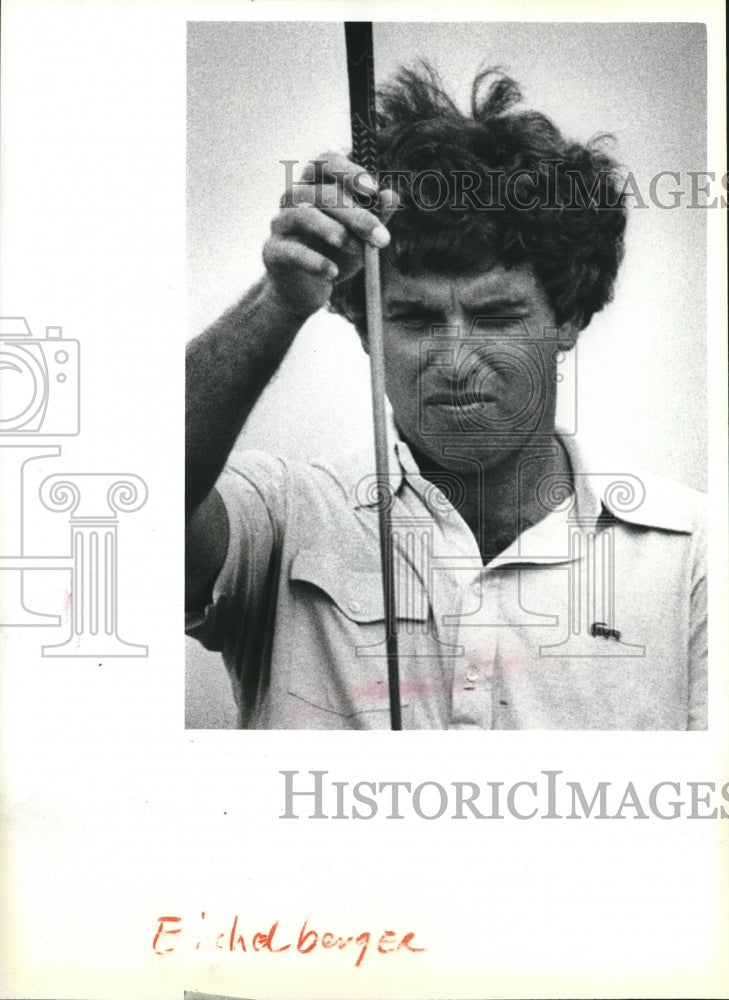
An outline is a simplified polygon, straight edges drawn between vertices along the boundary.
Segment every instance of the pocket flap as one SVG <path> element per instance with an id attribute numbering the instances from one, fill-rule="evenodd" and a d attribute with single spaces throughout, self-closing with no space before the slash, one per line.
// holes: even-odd
<path id="1" fill-rule="evenodd" d="M 378 569 L 356 569 L 337 552 L 308 549 L 298 553 L 292 561 L 289 575 L 290 580 L 311 584 L 325 593 L 350 620 L 357 622 L 371 622 L 384 619 L 384 601 L 381 575 Z M 425 622 L 429 616 L 429 606 L 427 596 L 419 578 L 412 569 L 400 560 L 400 571 L 396 575 L 396 614 L 398 618 Z"/>

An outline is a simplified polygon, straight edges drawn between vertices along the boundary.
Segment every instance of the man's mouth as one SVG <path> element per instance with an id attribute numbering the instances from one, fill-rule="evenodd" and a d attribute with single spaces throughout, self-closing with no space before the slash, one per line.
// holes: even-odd
<path id="1" fill-rule="evenodd" d="M 443 407 L 466 412 L 480 409 L 489 404 L 496 402 L 496 397 L 489 393 L 464 390 L 453 390 L 445 392 L 439 392 L 428 396 L 423 400 L 425 407 Z"/>

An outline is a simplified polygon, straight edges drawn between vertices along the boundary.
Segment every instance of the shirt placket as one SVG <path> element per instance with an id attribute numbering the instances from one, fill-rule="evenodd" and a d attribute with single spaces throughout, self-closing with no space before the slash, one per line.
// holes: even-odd
<path id="1" fill-rule="evenodd" d="M 456 510 L 445 503 L 437 509 L 430 508 L 437 529 L 433 548 L 433 587 L 438 633 L 442 641 L 453 650 L 449 657 L 452 667 L 450 728 L 491 729 L 493 719 L 492 688 L 498 628 L 484 628 L 485 623 L 493 625 L 497 619 L 494 605 L 497 583 L 489 569 L 484 567 L 475 538 Z"/>
<path id="2" fill-rule="evenodd" d="M 498 578 L 485 567 L 473 572 L 469 581 L 464 581 L 464 612 L 457 630 L 457 643 L 463 650 L 463 656 L 456 657 L 452 695 L 452 710 L 451 729 L 489 729 L 493 727 L 494 668 L 498 652 L 498 641 L 499 629 L 495 625 L 498 600 Z"/>

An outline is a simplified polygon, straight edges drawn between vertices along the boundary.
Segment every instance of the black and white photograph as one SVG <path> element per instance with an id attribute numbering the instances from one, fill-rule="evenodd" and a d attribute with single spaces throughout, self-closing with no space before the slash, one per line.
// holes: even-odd
<path id="1" fill-rule="evenodd" d="M 428 729 L 687 730 L 707 728 L 707 403 L 706 218 L 727 193 L 706 163 L 706 31 L 698 23 L 351 23 L 346 38 L 341 23 L 201 23 L 188 28 L 188 292 L 194 337 L 188 345 L 186 415 L 187 573 L 188 726 L 284 729 Z"/>

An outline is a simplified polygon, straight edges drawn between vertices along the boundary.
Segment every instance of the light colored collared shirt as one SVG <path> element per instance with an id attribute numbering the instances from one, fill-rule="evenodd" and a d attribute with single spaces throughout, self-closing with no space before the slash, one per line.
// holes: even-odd
<path id="1" fill-rule="evenodd" d="M 550 476 L 542 484 L 546 515 L 485 567 L 474 535 L 457 510 L 457 490 L 439 489 L 421 476 L 406 444 L 397 441 L 392 448 L 390 478 L 394 499 L 389 513 L 395 542 L 396 605 L 403 722 L 404 729 L 562 729 L 675 730 L 707 728 L 706 542 L 703 495 L 662 477 L 622 472 L 620 464 L 591 460 L 570 436 L 560 436 L 572 466 L 572 488 Z M 187 630 L 208 648 L 221 651 L 232 680 L 241 728 L 389 729 L 389 709 L 375 476 L 367 473 L 367 457 L 346 457 L 335 465 L 284 460 L 259 452 L 236 453 L 218 483 L 230 524 L 229 549 L 208 608 L 187 618 Z"/>

